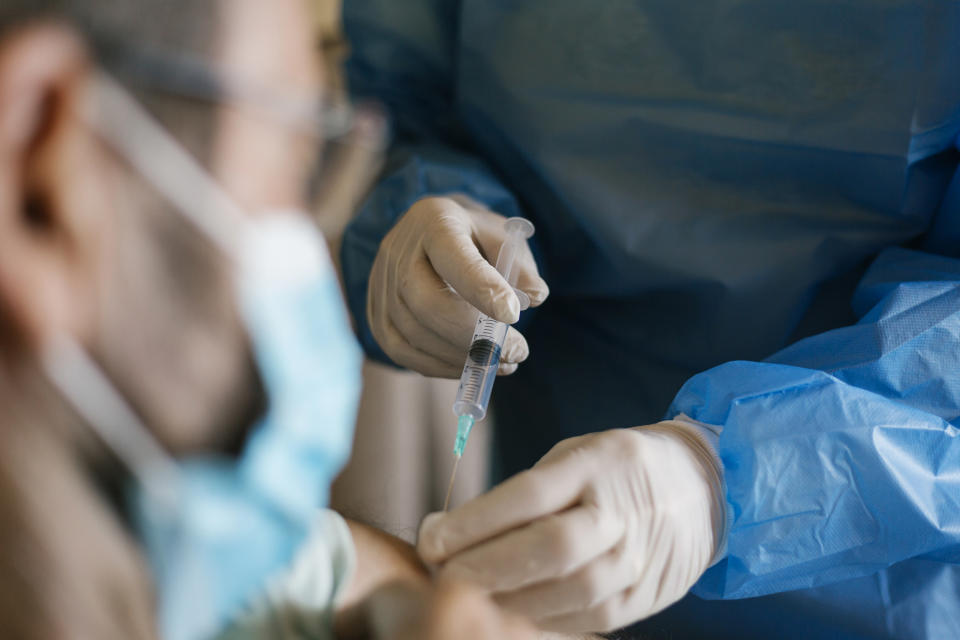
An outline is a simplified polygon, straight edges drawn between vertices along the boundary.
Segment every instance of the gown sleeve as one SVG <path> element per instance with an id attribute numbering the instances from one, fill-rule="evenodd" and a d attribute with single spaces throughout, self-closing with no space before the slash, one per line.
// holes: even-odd
<path id="1" fill-rule="evenodd" d="M 725 476 L 728 519 L 726 555 L 700 579 L 692 592 L 706 598 L 740 598 L 823 585 L 870 574 L 912 557 L 951 563 L 960 562 L 960 362 L 960 258 L 893 247 L 879 254 L 858 286 L 852 302 L 859 320 L 856 324 L 807 338 L 760 362 L 729 362 L 692 377 L 680 390 L 667 415 L 683 414 L 709 428 L 704 431 L 715 440 Z M 960 221 L 960 169 L 943 200 L 929 245 L 941 245 Z M 960 255 L 960 243 L 951 252 Z"/>

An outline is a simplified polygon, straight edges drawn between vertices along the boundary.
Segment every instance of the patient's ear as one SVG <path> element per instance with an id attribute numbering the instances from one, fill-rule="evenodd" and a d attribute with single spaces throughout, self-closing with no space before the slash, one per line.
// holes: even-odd
<path id="1" fill-rule="evenodd" d="M 84 340 L 90 330 L 99 239 L 98 229 L 104 228 L 105 196 L 103 190 L 106 156 L 78 115 L 91 75 L 89 59 L 81 40 L 65 26 L 35 23 L 0 36 L 0 317 L 0 359 L 23 348 L 35 350 L 54 333 L 65 332 Z"/>

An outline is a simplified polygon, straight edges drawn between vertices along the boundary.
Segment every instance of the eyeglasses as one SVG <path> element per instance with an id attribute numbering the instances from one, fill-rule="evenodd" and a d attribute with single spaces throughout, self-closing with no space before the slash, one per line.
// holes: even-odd
<path id="1" fill-rule="evenodd" d="M 213 69 L 208 63 L 189 56 L 113 43 L 108 48 L 108 62 L 112 73 L 130 85 L 217 105 L 236 106 L 254 110 L 288 127 L 324 140 L 336 140 L 353 131 L 355 121 L 355 108 L 346 98 L 319 101 L 313 97 L 289 92 L 282 94 L 273 89 L 267 89 L 235 73 Z"/>
<path id="2" fill-rule="evenodd" d="M 115 44 L 107 48 L 106 63 L 112 74 L 129 86 L 217 106 L 232 106 L 255 111 L 291 130 L 316 140 L 317 157 L 307 178 L 306 193 L 311 210 L 322 215 L 316 220 L 329 238 L 336 238 L 344 229 L 360 199 L 366 192 L 379 170 L 389 138 L 388 126 L 381 110 L 374 105 L 355 107 L 344 97 L 333 100 L 320 101 L 314 96 L 299 95 L 294 92 L 281 93 L 235 74 L 212 68 L 208 63 L 191 57 L 137 47 L 124 43 Z M 361 121 L 377 126 L 357 127 Z M 324 146 L 324 162 L 319 161 Z"/>

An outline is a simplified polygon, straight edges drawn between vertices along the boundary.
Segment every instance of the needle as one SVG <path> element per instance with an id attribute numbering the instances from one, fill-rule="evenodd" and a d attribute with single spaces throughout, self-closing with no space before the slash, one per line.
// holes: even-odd
<path id="1" fill-rule="evenodd" d="M 455 461 L 451 475 L 444 503 L 443 511 L 447 512 L 455 480 L 459 462 L 460 460 L 460 456 L 455 456 Z"/>

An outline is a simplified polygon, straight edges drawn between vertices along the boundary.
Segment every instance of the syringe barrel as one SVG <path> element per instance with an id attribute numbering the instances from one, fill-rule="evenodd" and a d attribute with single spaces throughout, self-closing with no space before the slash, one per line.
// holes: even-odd
<path id="1" fill-rule="evenodd" d="M 470 415 L 478 422 L 485 417 L 490 397 L 499 366 L 500 357 L 508 326 L 480 312 L 473 336 L 453 408 L 456 415 Z M 514 217 L 505 221 L 506 238 L 498 254 L 496 268 L 512 287 L 516 287 L 517 277 L 516 260 L 522 250 L 526 241 L 534 232 L 533 224 L 523 218 Z M 525 295 L 518 291 L 518 295 L 521 299 L 521 308 L 526 308 Z"/>
<path id="2" fill-rule="evenodd" d="M 455 415 L 470 415 L 478 422 L 485 417 L 490 397 L 499 366 L 501 351 L 508 326 L 485 315 L 480 314 L 460 381 L 455 402 L 453 407 Z"/>

